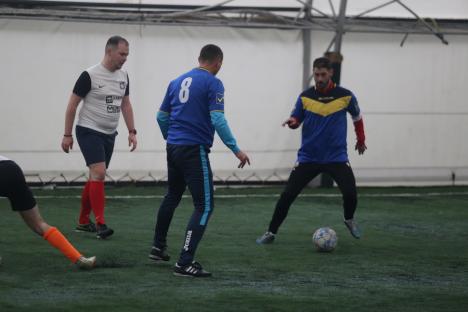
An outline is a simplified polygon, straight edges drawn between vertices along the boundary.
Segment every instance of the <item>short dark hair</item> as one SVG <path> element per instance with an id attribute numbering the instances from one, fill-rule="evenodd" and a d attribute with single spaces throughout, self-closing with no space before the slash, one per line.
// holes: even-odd
<path id="1" fill-rule="evenodd" d="M 215 61 L 219 59 L 223 59 L 223 53 L 220 47 L 217 46 L 213 44 L 207 44 L 201 49 L 199 59 L 200 61 L 211 62 Z"/>
<path id="2" fill-rule="evenodd" d="M 313 63 L 313 68 L 321 68 L 332 69 L 332 67 L 331 63 L 329 59 L 325 57 L 318 57 L 320 58 L 316 58 Z"/>
<path id="3" fill-rule="evenodd" d="M 106 51 L 108 48 L 112 48 L 115 49 L 118 45 L 120 42 L 124 42 L 127 46 L 129 45 L 128 41 L 124 38 L 120 36 L 116 35 L 111 37 L 107 40 L 107 42 L 105 47 Z"/>

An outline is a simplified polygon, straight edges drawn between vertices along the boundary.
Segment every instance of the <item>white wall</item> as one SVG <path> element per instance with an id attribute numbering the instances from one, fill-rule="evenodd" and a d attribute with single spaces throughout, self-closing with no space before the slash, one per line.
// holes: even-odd
<path id="1" fill-rule="evenodd" d="M 382 36 L 368 39 L 363 35 L 351 35 L 346 38 L 345 48 L 347 60 L 343 78 L 343 82 L 357 92 L 362 93 L 361 100 L 367 111 L 369 127 L 373 127 L 377 135 L 369 132 L 369 144 L 378 147 L 375 155 L 366 166 L 400 166 L 403 162 L 410 166 L 462 166 L 467 164 L 468 144 L 464 144 L 463 136 L 468 134 L 468 107 L 463 95 L 468 81 L 468 46 L 466 37 L 449 37 L 450 45 L 446 46 L 433 37 L 415 37 L 410 39 L 402 49 L 397 44 L 401 36 Z M 393 154 L 390 159 L 387 154 Z"/>
<path id="2" fill-rule="evenodd" d="M 424 183 L 451 183 L 451 172 L 455 173 L 457 178 L 466 182 L 468 178 L 468 146 L 466 138 L 468 134 L 468 108 L 464 96 L 468 79 L 468 41 L 466 37 L 456 36 L 446 37 L 450 43 L 447 47 L 431 36 L 410 36 L 402 48 L 399 44 L 403 35 L 348 34 L 344 37 L 343 48 L 344 60 L 342 70 L 342 85 L 354 91 L 359 101 L 365 120 L 368 150 L 364 157 L 357 156 L 354 152 L 350 152 L 350 159 L 357 172 L 361 183 L 409 184 Z M 321 43 L 331 34 L 315 33 L 313 37 Z M 348 143 L 352 143 L 353 129 L 349 127 Z M 319 45 L 312 51 L 316 54 L 323 50 L 323 46 Z"/>
<path id="3" fill-rule="evenodd" d="M 71 155 L 64 154 L 60 149 L 67 100 L 75 82 L 82 70 L 102 60 L 105 42 L 110 35 L 120 34 L 130 41 L 130 56 L 126 65 L 130 78 L 131 96 L 136 117 L 136 126 L 139 132 L 139 146 L 136 152 L 129 154 L 126 139 L 126 129 L 121 119 L 114 157 L 110 169 L 114 171 L 159 171 L 164 174 L 166 168 L 164 142 L 155 123 L 155 115 L 170 80 L 196 66 L 200 48 L 207 43 L 217 43 L 223 48 L 225 56 L 224 64 L 219 76 L 225 84 L 226 115 L 241 148 L 247 150 L 252 158 L 254 171 L 293 165 L 299 138 L 298 132 L 292 135 L 280 126 L 289 113 L 301 86 L 301 70 L 302 64 L 300 33 L 293 31 L 259 30 L 254 31 L 225 28 L 197 28 L 134 26 L 82 23 L 69 23 L 37 21 L 0 20 L 0 39 L 2 43 L 0 64 L 4 72 L 0 86 L 4 100 L 1 105 L 0 128 L 3 134 L 0 146 L 0 152 L 16 160 L 28 171 L 75 171 L 84 169 L 84 163 L 76 145 Z M 213 168 L 232 171 L 237 166 L 237 159 L 221 144 L 215 142 L 212 156 Z"/>
<path id="4" fill-rule="evenodd" d="M 15 20 L 0 20 L 0 65 L 3 71 L 0 89 L 3 99 L 0 105 L 0 153 L 16 160 L 27 172 L 36 172 L 53 177 L 58 172 L 65 172 L 67 177 L 76 177 L 78 172 L 85 172 L 85 165 L 76 143 L 72 154 L 64 154 L 60 148 L 67 99 L 80 72 L 101 60 L 105 42 L 112 34 L 119 34 L 130 40 L 130 57 L 125 67 L 130 75 L 131 97 L 134 106 L 139 142 L 138 151 L 129 154 L 126 142 L 126 129 L 122 118 L 110 172 L 116 179 L 129 170 L 134 178 L 142 177 L 150 170 L 155 177 L 163 177 L 165 173 L 164 143 L 154 120 L 169 80 L 195 66 L 199 50 L 206 43 L 220 44 L 225 53 L 225 62 L 219 75 L 226 87 L 226 115 L 241 148 L 247 151 L 253 162 L 249 169 L 242 171 L 236 169 L 237 162 L 233 155 L 216 139 L 211 158 L 215 175 L 225 178 L 235 173 L 245 178 L 254 172 L 263 179 L 276 172 L 285 177 L 294 163 L 301 133 L 282 128 L 280 124 L 288 115 L 301 89 L 302 65 L 302 38 L 298 31 L 250 30 L 223 28 L 197 28 L 142 26 Z M 468 115 L 463 92 L 468 80 L 467 37 L 447 37 L 451 45 L 445 46 L 432 36 L 410 36 L 403 48 L 399 47 L 402 35 L 346 34 L 343 45 L 342 85 L 356 92 L 363 113 L 369 149 L 363 157 L 353 152 L 354 134 L 350 124 L 348 136 L 351 160 L 359 184 L 449 183 L 451 171 L 468 181 L 468 149 L 465 137 L 468 133 Z M 312 54 L 314 58 L 322 55 L 332 37 L 332 33 L 312 32 Z"/>

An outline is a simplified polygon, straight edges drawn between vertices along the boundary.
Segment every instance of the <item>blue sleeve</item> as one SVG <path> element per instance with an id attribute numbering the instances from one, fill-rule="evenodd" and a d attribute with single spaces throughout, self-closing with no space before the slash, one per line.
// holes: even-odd
<path id="1" fill-rule="evenodd" d="M 347 108 L 347 111 L 351 114 L 353 121 L 357 121 L 361 119 L 361 114 L 357 99 L 356 99 L 355 95 L 351 93 L 351 97 L 350 102 Z"/>
<path id="2" fill-rule="evenodd" d="M 232 134 L 230 129 L 225 118 L 224 113 L 217 111 L 210 112 L 211 121 L 216 131 L 223 142 L 234 154 L 240 151 L 240 149 L 237 145 L 236 141 Z"/>
<path id="3" fill-rule="evenodd" d="M 211 112 L 216 111 L 220 112 L 224 112 L 224 87 L 222 83 L 219 79 L 215 78 L 214 79 L 210 81 L 209 86 L 208 96 L 209 104 L 209 111 Z"/>
<path id="4" fill-rule="evenodd" d="M 300 95 L 297 100 L 294 108 L 291 114 L 291 117 L 294 117 L 298 119 L 300 123 L 301 122 L 302 122 L 304 118 L 304 112 L 302 100 Z"/>
<path id="5" fill-rule="evenodd" d="M 157 114 L 157 122 L 159 126 L 164 139 L 165 139 L 166 141 L 168 132 L 169 124 L 169 114 L 165 112 L 161 111 L 160 110 Z"/>

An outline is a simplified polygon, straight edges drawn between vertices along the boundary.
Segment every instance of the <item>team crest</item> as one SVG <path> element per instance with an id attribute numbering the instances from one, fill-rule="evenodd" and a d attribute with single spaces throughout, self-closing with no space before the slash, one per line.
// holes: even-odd
<path id="1" fill-rule="evenodd" d="M 126 88 L 126 82 L 125 81 L 121 81 L 120 84 L 120 89 L 122 89 L 122 90 Z"/>
<path id="2" fill-rule="evenodd" d="M 224 102 L 224 94 L 220 93 L 216 93 L 216 103 L 219 104 L 223 104 Z"/>

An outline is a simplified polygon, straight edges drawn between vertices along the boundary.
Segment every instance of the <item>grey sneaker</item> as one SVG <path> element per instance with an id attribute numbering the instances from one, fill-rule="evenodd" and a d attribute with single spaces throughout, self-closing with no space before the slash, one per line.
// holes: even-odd
<path id="1" fill-rule="evenodd" d="M 81 256 L 77 261 L 75 264 L 76 264 L 78 268 L 83 269 L 93 269 L 96 263 L 96 258 L 95 256 L 87 258 L 83 256 Z"/>
<path id="2" fill-rule="evenodd" d="M 344 223 L 354 238 L 359 239 L 361 238 L 361 232 L 358 226 L 354 220 L 352 219 L 348 219 L 350 220 L 344 220 Z"/>
<path id="3" fill-rule="evenodd" d="M 275 234 L 271 232 L 267 231 L 260 237 L 256 239 L 256 243 L 259 244 L 269 244 L 273 243 L 275 238 Z"/>

